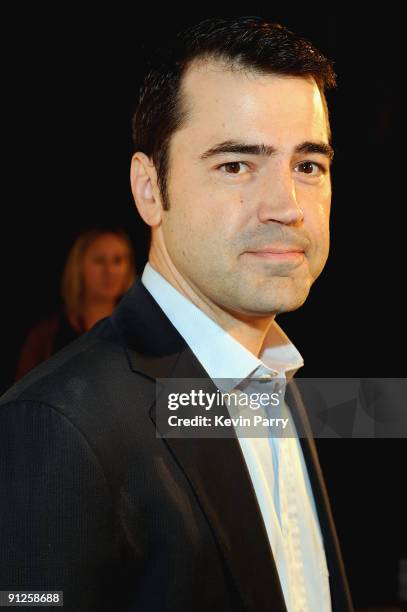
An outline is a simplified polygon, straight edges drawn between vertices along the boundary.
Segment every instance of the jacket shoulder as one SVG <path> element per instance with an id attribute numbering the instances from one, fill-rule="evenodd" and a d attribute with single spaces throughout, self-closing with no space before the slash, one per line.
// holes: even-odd
<path id="1" fill-rule="evenodd" d="M 97 359 L 99 352 L 93 350 L 98 345 L 108 351 L 113 349 L 115 339 L 112 327 L 108 318 L 100 321 L 88 332 L 33 369 L 1 396 L 0 401 L 0 406 L 5 403 L 19 399 L 36 399 L 51 403 L 56 390 L 56 384 L 69 379 L 76 364 L 87 357 L 88 366 L 83 373 L 85 377 Z M 57 322 L 54 318 L 52 323 L 44 321 L 31 331 L 36 337 L 51 330 Z"/>
<path id="2" fill-rule="evenodd" d="M 12 403 L 18 411 L 29 404 L 37 418 L 44 407 L 48 407 L 69 421 L 84 437 L 103 466 L 109 480 L 116 481 L 118 475 L 125 467 L 128 457 L 134 455 L 135 441 L 149 439 L 154 432 L 152 422 L 148 416 L 148 410 L 155 398 L 155 383 L 132 371 L 129 365 L 124 347 L 109 317 L 99 322 L 88 332 L 35 368 L 9 389 L 0 399 L 0 417 L 6 405 L 8 411 Z"/>

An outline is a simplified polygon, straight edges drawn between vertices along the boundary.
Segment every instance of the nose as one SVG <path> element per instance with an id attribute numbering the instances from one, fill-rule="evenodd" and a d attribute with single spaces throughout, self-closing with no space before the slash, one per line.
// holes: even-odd
<path id="1" fill-rule="evenodd" d="M 114 276 L 116 272 L 115 265 L 113 261 L 106 261 L 105 264 L 104 269 L 105 275 L 110 276 Z"/>
<path id="2" fill-rule="evenodd" d="M 270 221 L 277 222 L 288 225 L 294 225 L 303 221 L 304 217 L 304 213 L 298 202 L 296 187 L 296 182 L 293 176 L 291 168 L 287 167 L 279 167 L 272 175 L 265 178 L 265 183 L 261 199 L 258 206 L 258 218 L 263 223 Z"/>

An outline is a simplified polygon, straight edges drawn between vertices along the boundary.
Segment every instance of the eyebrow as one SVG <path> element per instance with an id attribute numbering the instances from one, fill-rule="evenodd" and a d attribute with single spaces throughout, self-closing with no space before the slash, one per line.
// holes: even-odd
<path id="1" fill-rule="evenodd" d="M 199 158 L 204 159 L 214 156 L 227 153 L 235 153 L 249 155 L 267 156 L 269 157 L 276 153 L 277 149 L 271 145 L 262 144 L 251 144 L 230 140 L 215 145 L 203 153 Z M 334 149 L 330 144 L 320 141 L 304 141 L 295 147 L 294 153 L 315 153 L 325 155 L 331 162 L 334 156 Z"/>

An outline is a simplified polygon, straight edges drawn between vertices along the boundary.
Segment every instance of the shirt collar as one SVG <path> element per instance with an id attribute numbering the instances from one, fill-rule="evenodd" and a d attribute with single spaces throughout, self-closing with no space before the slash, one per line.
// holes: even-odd
<path id="1" fill-rule="evenodd" d="M 147 262 L 143 272 L 141 281 L 189 346 L 211 379 L 230 379 L 234 385 L 248 378 L 257 377 L 268 379 L 280 377 L 290 379 L 300 367 L 304 364 L 302 356 L 280 327 L 274 320 L 267 334 L 258 358 L 236 340 L 176 289 Z"/>

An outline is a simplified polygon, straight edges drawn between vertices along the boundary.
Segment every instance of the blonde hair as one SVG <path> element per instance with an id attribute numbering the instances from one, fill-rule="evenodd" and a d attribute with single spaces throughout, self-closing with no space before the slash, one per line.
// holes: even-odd
<path id="1" fill-rule="evenodd" d="M 118 237 L 126 244 L 128 249 L 129 263 L 128 273 L 123 284 L 122 295 L 126 292 L 135 280 L 136 272 L 134 258 L 134 252 L 132 244 L 128 235 L 125 231 L 120 229 L 94 229 L 83 232 L 78 236 L 70 250 L 65 265 L 62 277 L 61 292 L 67 314 L 75 325 L 80 329 L 84 303 L 84 286 L 82 268 L 83 258 L 89 246 L 98 238 L 103 235 L 112 234 Z"/>

